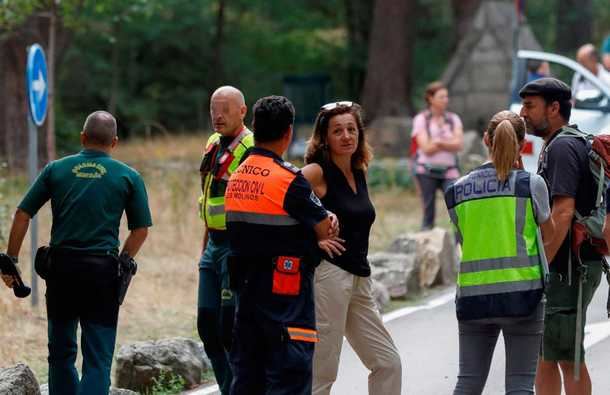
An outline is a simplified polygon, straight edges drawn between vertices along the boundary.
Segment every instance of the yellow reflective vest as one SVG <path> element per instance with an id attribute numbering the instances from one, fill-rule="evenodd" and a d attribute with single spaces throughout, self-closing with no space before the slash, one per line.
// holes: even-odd
<path id="1" fill-rule="evenodd" d="M 243 156 L 249 148 L 254 145 L 253 133 L 245 127 L 233 140 L 225 150 L 220 145 L 220 139 L 221 135 L 217 133 L 212 134 L 208 140 L 206 146 L 206 153 L 211 153 L 215 158 L 208 158 L 212 163 L 210 171 L 202 172 L 202 194 L 199 198 L 199 216 L 205 222 L 208 229 L 215 230 L 226 230 L 225 211 L 225 200 L 224 196 L 228 180 L 230 176 L 237 168 L 241 162 Z M 218 149 L 213 149 L 215 145 Z"/>

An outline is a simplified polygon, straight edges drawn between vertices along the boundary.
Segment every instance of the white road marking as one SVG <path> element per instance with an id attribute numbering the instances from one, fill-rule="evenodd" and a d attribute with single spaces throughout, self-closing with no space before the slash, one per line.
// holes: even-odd
<path id="1" fill-rule="evenodd" d="M 383 322 L 386 323 L 422 310 L 427 310 L 435 308 L 445 304 L 455 299 L 455 290 L 450 291 L 442 295 L 430 300 L 424 304 L 420 305 L 407 307 L 399 309 L 383 315 Z"/>
<path id="2" fill-rule="evenodd" d="M 433 309 L 443 305 L 455 299 L 455 289 L 432 299 L 421 305 L 407 307 L 399 309 L 383 315 L 383 322 L 386 323 L 419 311 Z M 610 321 L 605 321 L 590 324 L 585 327 L 585 337 L 584 346 L 587 349 L 609 337 L 610 337 Z M 219 389 L 218 385 L 214 385 L 189 393 L 189 395 L 205 395 L 216 394 Z"/>
<path id="3" fill-rule="evenodd" d="M 218 393 L 219 389 L 218 384 L 213 385 L 193 392 L 189 392 L 188 395 L 205 395 L 214 394 Z"/>

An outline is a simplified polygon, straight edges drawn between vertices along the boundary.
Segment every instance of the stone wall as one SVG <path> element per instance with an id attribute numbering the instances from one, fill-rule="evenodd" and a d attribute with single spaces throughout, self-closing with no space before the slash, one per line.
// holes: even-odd
<path id="1" fill-rule="evenodd" d="M 481 133 L 491 116 L 497 112 L 509 108 L 510 86 L 512 70 L 514 8 L 511 3 L 496 1 L 481 2 L 482 3 L 465 38 L 460 44 L 443 75 L 442 79 L 448 86 L 451 98 L 450 109 L 460 115 L 466 129 L 474 129 Z M 519 48 L 537 50 L 541 48 L 528 26 L 524 24 L 520 29 Z"/>

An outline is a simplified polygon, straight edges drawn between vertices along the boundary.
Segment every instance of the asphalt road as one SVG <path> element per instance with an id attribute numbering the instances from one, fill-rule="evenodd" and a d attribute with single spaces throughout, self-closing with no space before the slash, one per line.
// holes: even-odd
<path id="1" fill-rule="evenodd" d="M 403 366 L 403 387 L 402 394 L 425 395 L 440 395 L 451 394 L 455 385 L 458 368 L 458 336 L 452 290 L 448 290 L 443 293 L 425 301 L 420 305 L 399 310 L 385 315 L 384 319 L 401 355 Z M 610 395 L 610 322 L 607 318 L 606 307 L 608 288 L 607 282 L 603 278 L 589 309 L 585 337 L 586 357 L 593 383 L 593 395 Z M 368 371 L 361 363 L 347 342 L 344 341 L 338 378 L 332 390 L 332 395 L 366 395 Z M 504 350 L 502 336 L 498 341 L 484 395 L 504 395 Z M 188 393 L 192 395 L 218 394 L 216 385 Z"/>
<path id="2" fill-rule="evenodd" d="M 451 394 L 455 385 L 458 368 L 458 336 L 453 299 L 451 294 L 429 301 L 432 305 L 417 311 L 407 310 L 402 312 L 407 314 L 397 317 L 386 316 L 386 324 L 393 337 L 401 355 L 403 364 L 403 387 L 402 394 L 433 395 Z M 593 394 L 610 394 L 610 322 L 607 318 L 606 309 L 606 301 L 608 293 L 608 286 L 604 278 L 589 309 L 585 339 L 587 361 L 593 381 Z M 367 370 L 361 363 L 347 342 L 345 340 L 338 379 L 333 388 L 332 395 L 352 395 L 367 394 Z M 503 340 L 499 338 L 490 373 L 484 394 L 504 394 L 504 353 Z"/>

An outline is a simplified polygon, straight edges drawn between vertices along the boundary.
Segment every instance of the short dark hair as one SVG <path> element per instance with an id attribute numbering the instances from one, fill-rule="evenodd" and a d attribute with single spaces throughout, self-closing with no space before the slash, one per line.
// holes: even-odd
<path id="1" fill-rule="evenodd" d="M 95 111 L 87 117 L 83 127 L 83 132 L 91 143 L 103 146 L 110 146 L 117 135 L 117 122 L 113 115 L 105 111 Z"/>
<path id="2" fill-rule="evenodd" d="M 558 102 L 559 106 L 559 113 L 566 122 L 568 122 L 570 118 L 571 114 L 572 104 L 571 100 L 557 100 L 557 99 L 544 96 L 542 96 L 542 97 L 548 107 L 550 105 L 554 102 Z"/>
<path id="3" fill-rule="evenodd" d="M 528 71 L 533 73 L 537 72 L 538 68 L 542 65 L 542 61 L 541 60 L 533 59 L 528 59 L 526 63 L 526 67 Z"/>
<path id="4" fill-rule="evenodd" d="M 267 96 L 257 100 L 253 107 L 253 118 L 252 125 L 255 142 L 272 142 L 281 139 L 288 130 L 290 126 L 294 124 L 295 114 L 295 110 L 293 105 L 290 100 L 282 96 Z"/>

